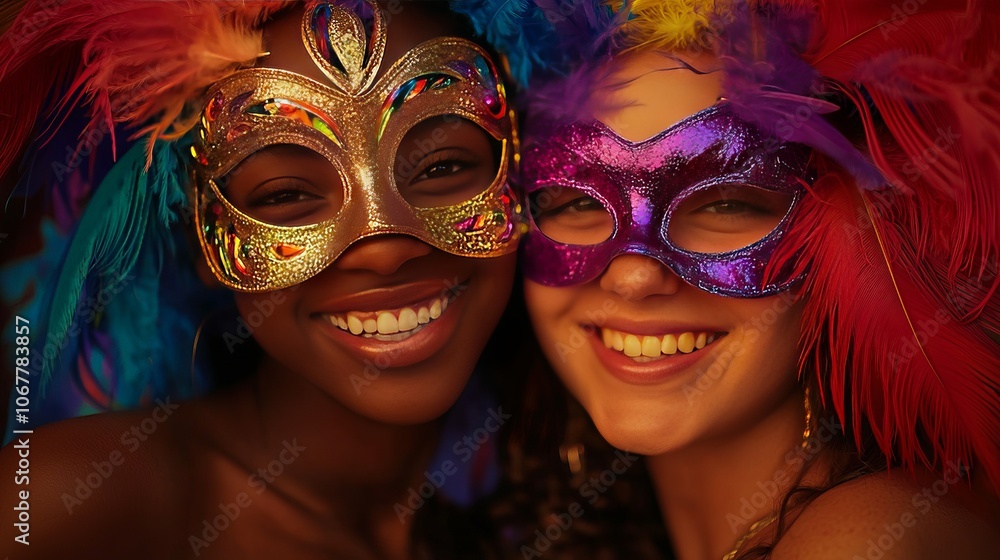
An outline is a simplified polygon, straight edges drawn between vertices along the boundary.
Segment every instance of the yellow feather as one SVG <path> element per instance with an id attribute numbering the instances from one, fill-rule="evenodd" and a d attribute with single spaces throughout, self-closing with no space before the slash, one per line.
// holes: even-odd
<path id="1" fill-rule="evenodd" d="M 624 43 L 629 51 L 640 50 L 666 50 L 670 51 L 711 49 L 710 37 L 715 23 L 730 7 L 730 0 L 631 0 L 630 5 L 631 19 L 622 26 L 621 31 Z"/>

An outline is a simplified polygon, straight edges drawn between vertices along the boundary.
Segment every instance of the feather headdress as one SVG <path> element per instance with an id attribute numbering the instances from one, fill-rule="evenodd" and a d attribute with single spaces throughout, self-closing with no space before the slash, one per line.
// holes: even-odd
<path id="1" fill-rule="evenodd" d="M 528 88 L 520 98 L 525 122 L 530 125 L 540 115 L 546 120 L 557 119 L 569 120 L 576 116 L 588 105 L 593 84 L 598 81 L 612 53 L 618 50 L 616 32 L 628 17 L 628 12 L 619 1 L 616 6 L 592 0 L 456 0 L 452 2 L 453 10 L 468 16 L 477 31 L 506 59 L 515 83 Z"/>
<path id="2" fill-rule="evenodd" d="M 633 0 L 625 3 L 605 53 L 612 55 L 631 49 L 689 49 L 709 44 L 722 63 L 724 94 L 734 108 L 777 138 L 813 146 L 821 176 L 802 202 L 791 230 L 770 268 L 776 271 L 791 264 L 806 274 L 801 366 L 803 375 L 820 388 L 820 398 L 860 440 L 867 429 L 892 465 L 938 469 L 977 466 L 1000 489 L 1000 228 L 1000 156 L 995 150 L 1000 134 L 1000 6 L 978 0 L 925 0 L 914 11 L 890 0 L 719 0 L 715 2 Z M 586 88 L 579 76 L 595 77 L 594 64 L 579 55 L 569 64 L 564 53 L 553 53 L 532 76 L 531 87 L 542 91 Z M 566 95 L 554 102 L 543 100 L 541 114 L 557 114 Z M 608 36 L 607 29 L 590 28 L 593 37 Z"/>
<path id="3" fill-rule="evenodd" d="M 43 247 L 39 253 L 6 262 L 0 272 L 6 286 L 19 287 L 4 295 L 5 305 L 32 310 L 32 331 L 42 343 L 31 369 L 42 374 L 42 386 L 55 377 L 60 382 L 33 408 L 32 421 L 41 423 L 82 413 L 146 404 L 156 397 L 190 395 L 201 387 L 180 347 L 189 348 L 199 319 L 192 311 L 216 299 L 197 279 L 183 230 L 192 225 L 183 183 L 188 175 L 178 140 L 189 130 L 203 89 L 244 65 L 253 64 L 262 50 L 261 21 L 292 2 L 167 0 L 155 2 L 60 0 L 29 0 L 3 34 L 0 82 L 5 91 L 14 91 L 0 115 L 0 127 L 7 133 L 0 147 L 0 176 L 16 190 L 8 196 L 42 196 L 56 216 L 42 220 Z M 132 145 L 118 137 L 123 131 L 141 141 Z M 104 161 L 125 154 L 110 169 Z"/>
<path id="4" fill-rule="evenodd" d="M 1000 490 L 1000 347 L 998 343 L 1000 239 L 1000 191 L 995 182 L 1000 173 L 1000 158 L 992 148 L 1000 138 L 1000 113 L 995 95 L 1000 82 L 1000 8 L 979 1 L 927 0 L 916 13 L 906 13 L 889 2 L 815 1 L 816 32 L 801 57 L 824 77 L 827 87 L 848 100 L 845 105 L 860 116 L 867 153 L 889 185 L 878 191 L 856 189 L 857 182 L 833 172 L 815 188 L 814 208 L 803 212 L 800 228 L 790 233 L 789 244 L 802 246 L 809 273 L 804 324 L 805 364 L 829 390 L 825 398 L 856 432 L 867 422 L 881 448 L 895 465 L 923 464 L 940 471 L 951 465 L 978 466 Z"/>
<path id="5" fill-rule="evenodd" d="M 137 126 L 136 136 L 148 135 L 147 164 L 152 158 L 152 143 L 161 136 L 176 139 L 194 124 L 193 116 L 185 113 L 185 105 L 195 99 L 199 91 L 241 66 L 252 64 L 262 51 L 261 34 L 254 24 L 288 2 L 238 1 L 199 2 L 192 0 L 172 0 L 153 2 L 108 1 L 100 2 L 35 0 L 27 3 L 3 37 L 8 54 L 0 65 L 0 79 L 6 84 L 17 84 L 21 94 L 10 99 L 8 108 L 0 118 L 3 128 L 13 133 L 0 148 L 0 170 L 7 170 L 43 113 L 43 104 L 50 103 L 53 115 L 61 115 L 84 102 L 89 107 L 91 120 L 80 136 L 99 126 L 110 132 L 114 143 L 114 124 Z M 57 118 L 48 131 L 60 124 Z"/>

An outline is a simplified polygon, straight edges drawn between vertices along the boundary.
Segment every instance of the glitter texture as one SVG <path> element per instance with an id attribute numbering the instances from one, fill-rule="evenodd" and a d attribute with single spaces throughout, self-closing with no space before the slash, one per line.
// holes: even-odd
<path id="1" fill-rule="evenodd" d="M 647 140 L 636 143 L 625 140 L 600 122 L 576 123 L 561 127 L 547 135 L 537 135 L 521 160 L 523 184 L 527 194 L 549 187 L 573 187 L 600 202 L 612 215 L 615 227 L 610 239 L 595 245 L 569 245 L 553 241 L 540 232 L 533 220 L 522 253 L 526 277 L 548 286 L 568 286 L 596 279 L 615 257 L 626 253 L 641 254 L 661 261 L 688 283 L 714 294 L 745 298 L 766 296 L 785 290 L 798 280 L 783 270 L 773 282 L 764 283 L 766 264 L 787 228 L 808 175 L 809 149 L 803 145 L 783 143 L 765 137 L 760 130 L 733 114 L 724 101 L 687 118 Z M 747 185 L 794 195 L 790 209 L 768 235 L 747 247 L 723 253 L 695 253 L 675 246 L 666 234 L 670 217 L 684 193 L 713 184 Z"/>
<path id="2" fill-rule="evenodd" d="M 269 68 L 254 68 L 240 71 L 215 84 L 207 94 L 200 142 L 191 150 L 196 162 L 196 218 L 203 251 L 218 279 L 229 288 L 250 292 L 272 291 L 301 283 L 324 269 L 355 241 L 385 232 L 410 235 L 449 253 L 470 257 L 492 257 L 514 252 L 520 235 L 518 206 L 507 185 L 512 116 L 506 109 L 507 101 L 495 67 L 481 48 L 468 40 L 446 37 L 430 40 L 409 51 L 375 82 L 385 46 L 386 28 L 379 9 L 374 9 L 370 38 L 358 15 L 334 4 L 318 4 L 307 11 L 303 19 L 303 43 L 332 86 L 289 71 Z M 410 129 L 428 118 L 443 116 L 463 118 L 477 125 L 502 145 L 499 170 L 491 185 L 471 199 L 451 206 L 420 209 L 407 203 L 396 189 L 393 169 L 396 148 Z M 228 202 L 215 182 L 256 151 L 278 144 L 292 144 L 311 149 L 332 162 L 346 188 L 344 204 L 334 217 L 319 223 L 300 226 L 280 226 L 257 221 Z"/>

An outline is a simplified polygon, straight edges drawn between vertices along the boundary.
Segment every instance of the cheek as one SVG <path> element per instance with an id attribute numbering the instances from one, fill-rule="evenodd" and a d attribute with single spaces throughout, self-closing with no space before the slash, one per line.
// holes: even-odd
<path id="1" fill-rule="evenodd" d="M 574 302 L 578 300 L 580 290 L 573 287 L 555 288 L 542 285 L 526 279 L 524 286 L 524 293 L 526 305 L 533 324 L 539 337 L 544 340 L 555 338 L 561 329 L 566 329 L 565 320 L 574 306 Z"/>
<path id="2" fill-rule="evenodd" d="M 553 368 L 567 385 L 574 386 L 573 380 L 592 362 L 592 355 L 588 348 L 587 335 L 579 325 L 585 314 L 581 306 L 585 290 L 578 287 L 553 288 L 525 280 L 524 291 L 526 304 L 539 346 Z"/>
<path id="3" fill-rule="evenodd" d="M 293 319 L 294 305 L 291 301 L 290 294 L 297 286 L 285 290 L 256 294 L 237 292 L 234 297 L 236 305 L 246 329 L 269 354 L 274 355 L 276 350 L 283 348 L 294 348 L 299 338 L 295 336 L 295 331 L 290 327 Z"/>
<path id="4" fill-rule="evenodd" d="M 774 375 L 766 377 L 776 385 L 784 385 L 796 379 L 800 331 L 801 333 L 802 301 L 788 303 L 780 296 L 757 301 L 760 303 L 747 311 L 745 347 L 752 351 L 745 352 L 746 359 L 742 360 L 745 368 L 756 373 L 758 380 L 762 372 L 770 372 Z"/>
<path id="5" fill-rule="evenodd" d="M 490 289 L 496 291 L 496 296 L 493 301 L 497 308 L 504 309 L 509 298 L 510 291 L 513 286 L 517 260 L 516 252 L 504 256 L 482 259 L 474 259 L 477 266 L 475 274 L 480 281 L 488 285 Z"/>

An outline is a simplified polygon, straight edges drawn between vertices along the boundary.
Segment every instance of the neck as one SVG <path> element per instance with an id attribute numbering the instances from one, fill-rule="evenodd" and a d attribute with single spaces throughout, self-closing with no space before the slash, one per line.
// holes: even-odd
<path id="1" fill-rule="evenodd" d="M 677 557 L 681 560 L 711 558 L 721 558 L 733 548 L 739 539 L 748 533 L 755 522 L 768 518 L 778 510 L 785 495 L 797 483 L 806 459 L 810 458 L 818 452 L 815 445 L 803 447 L 804 407 L 802 394 L 796 391 L 758 423 L 738 432 L 704 441 L 648 459 L 648 467 Z M 811 481 L 814 477 L 811 473 L 804 481 Z"/>
<path id="2" fill-rule="evenodd" d="M 417 488 L 423 481 L 423 473 L 436 448 L 440 432 L 440 421 L 411 425 L 392 425 L 376 421 L 350 410 L 315 386 L 268 358 L 262 365 L 254 382 L 255 416 L 260 421 L 258 447 L 264 464 L 276 458 L 283 461 L 296 454 L 281 476 L 268 486 L 280 491 L 341 527 L 354 528 L 366 534 L 393 533 L 395 542 L 407 531 L 412 515 L 402 522 L 394 507 L 397 503 L 406 504 L 409 488 Z"/>

